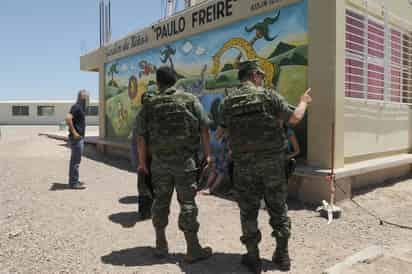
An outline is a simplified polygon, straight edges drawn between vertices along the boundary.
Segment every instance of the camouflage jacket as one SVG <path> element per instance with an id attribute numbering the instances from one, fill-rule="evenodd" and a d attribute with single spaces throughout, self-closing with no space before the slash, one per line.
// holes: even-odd
<path id="1" fill-rule="evenodd" d="M 198 99 L 193 95 L 172 87 L 158 93 L 157 95 L 146 98 L 137 117 L 137 126 L 136 131 L 138 136 L 147 136 L 151 145 L 151 149 L 154 154 L 168 155 L 169 156 L 186 152 L 191 153 L 198 150 L 200 142 L 200 129 L 203 127 L 208 127 L 210 123 L 209 119 Z"/>
<path id="2" fill-rule="evenodd" d="M 222 103 L 220 119 L 221 126 L 228 128 L 233 151 L 233 154 L 247 152 L 255 153 L 264 151 L 273 152 L 286 149 L 287 141 L 281 126 L 281 120 L 288 121 L 293 113 L 286 101 L 278 94 L 270 90 L 266 90 L 260 87 L 256 87 L 253 83 L 248 81 L 244 83 L 238 88 L 230 90 L 226 95 Z"/>

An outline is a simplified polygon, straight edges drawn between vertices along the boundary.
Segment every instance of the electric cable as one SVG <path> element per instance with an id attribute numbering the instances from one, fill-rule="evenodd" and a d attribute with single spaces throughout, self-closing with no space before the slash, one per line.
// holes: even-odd
<path id="1" fill-rule="evenodd" d="M 380 217 L 379 215 L 372 211 L 367 209 L 357 202 L 351 197 L 350 196 L 350 201 L 356 205 L 359 208 L 370 215 L 371 216 L 372 216 L 378 220 L 380 225 L 388 224 L 389 225 L 397 227 L 403 229 L 412 230 L 412 227 L 410 226 L 399 224 L 392 222 L 386 220 Z M 335 185 L 347 196 L 348 196 L 347 192 L 335 181 Z"/>

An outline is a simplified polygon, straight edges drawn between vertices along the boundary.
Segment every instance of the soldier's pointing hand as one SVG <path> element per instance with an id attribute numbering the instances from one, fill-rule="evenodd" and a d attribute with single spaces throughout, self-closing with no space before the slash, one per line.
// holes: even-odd
<path id="1" fill-rule="evenodd" d="M 311 92 L 311 88 L 309 88 L 309 90 L 308 88 L 302 96 L 301 95 L 300 101 L 304 103 L 309 104 L 312 102 Z"/>

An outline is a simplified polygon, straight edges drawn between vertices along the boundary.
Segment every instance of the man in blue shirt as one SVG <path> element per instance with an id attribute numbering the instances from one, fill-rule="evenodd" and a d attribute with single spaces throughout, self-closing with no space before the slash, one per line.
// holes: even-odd
<path id="1" fill-rule="evenodd" d="M 84 147 L 84 138 L 85 134 L 86 124 L 85 118 L 89 99 L 89 95 L 85 90 L 81 90 L 78 94 L 76 103 L 71 107 L 70 111 L 67 115 L 66 122 L 69 128 L 69 144 L 71 148 L 71 154 L 69 170 L 69 184 L 70 188 L 75 189 L 85 189 L 84 184 L 79 181 L 79 168 Z"/>

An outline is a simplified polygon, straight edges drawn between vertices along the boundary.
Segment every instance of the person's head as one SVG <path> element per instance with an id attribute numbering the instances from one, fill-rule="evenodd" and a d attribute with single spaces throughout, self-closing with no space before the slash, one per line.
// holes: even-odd
<path id="1" fill-rule="evenodd" d="M 248 61 L 241 62 L 239 65 L 238 79 L 243 83 L 243 82 L 250 81 L 256 85 L 257 86 L 263 86 L 263 82 L 265 77 L 265 75 L 264 71 L 260 69 L 259 65 L 258 60 L 246 60 Z"/>
<path id="2" fill-rule="evenodd" d="M 264 85 L 265 78 L 265 74 L 263 72 L 259 71 L 258 70 L 254 76 L 252 76 L 256 79 L 254 79 L 255 83 L 256 86 L 260 86 L 263 87 Z"/>
<path id="3" fill-rule="evenodd" d="M 156 82 L 158 86 L 159 90 L 163 90 L 167 88 L 172 87 L 176 82 L 176 74 L 170 67 L 164 66 L 159 68 L 156 71 Z"/>
<path id="4" fill-rule="evenodd" d="M 77 104 L 79 104 L 83 109 L 83 111 L 86 111 L 87 108 L 89 103 L 89 95 L 87 91 L 85 90 L 81 90 L 78 92 L 77 99 Z"/>

